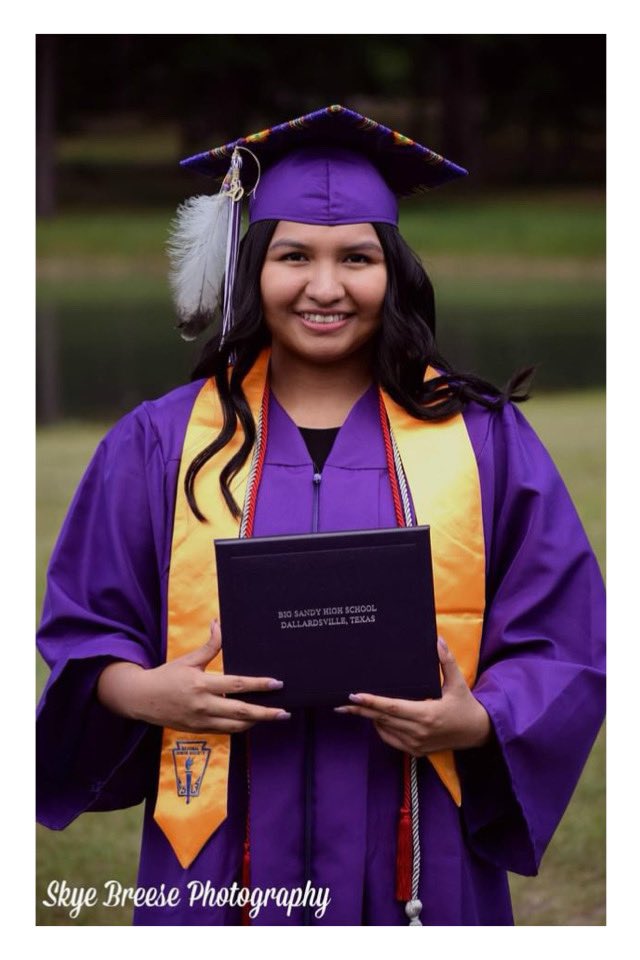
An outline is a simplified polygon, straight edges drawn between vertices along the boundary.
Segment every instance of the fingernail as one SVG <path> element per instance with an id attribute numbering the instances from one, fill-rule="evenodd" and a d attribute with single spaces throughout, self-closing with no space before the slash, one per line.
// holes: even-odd
<path id="1" fill-rule="evenodd" d="M 358 694 L 353 694 L 353 693 L 349 695 L 349 699 L 354 702 L 357 703 L 362 703 L 362 697 Z"/>
<path id="2" fill-rule="evenodd" d="M 285 711 L 281 711 L 276 715 L 275 719 L 280 720 L 287 720 L 291 718 L 291 714 Z"/>
<path id="3" fill-rule="evenodd" d="M 267 685 L 267 689 L 271 689 L 273 690 L 277 689 L 281 689 L 284 685 L 282 681 L 274 679 L 269 679 Z"/>
<path id="4" fill-rule="evenodd" d="M 349 707 L 345 706 L 334 707 L 334 712 L 341 713 L 347 713 L 349 709 Z"/>
<path id="5" fill-rule="evenodd" d="M 438 644 L 446 651 L 448 650 L 448 646 L 443 638 L 439 636 L 438 639 Z"/>

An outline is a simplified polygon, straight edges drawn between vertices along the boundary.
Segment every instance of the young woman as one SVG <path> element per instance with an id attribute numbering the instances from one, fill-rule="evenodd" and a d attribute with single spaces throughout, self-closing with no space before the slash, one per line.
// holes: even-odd
<path id="1" fill-rule="evenodd" d="M 102 442 L 75 498 L 52 559 L 39 644 L 53 671 L 42 701 L 39 731 L 39 817 L 58 830 L 83 811 L 110 809 L 147 801 L 138 886 L 177 890 L 173 901 L 138 906 L 136 924 L 402 924 L 512 924 L 506 870 L 534 874 L 579 777 L 603 716 L 603 595 L 599 570 L 564 485 L 539 441 L 507 397 L 487 383 L 454 372 L 436 349 L 432 286 L 396 229 L 399 181 L 417 178 L 397 156 L 385 164 L 380 142 L 422 150 L 420 176 L 433 185 L 452 175 L 452 166 L 408 141 L 341 108 L 330 108 L 271 131 L 281 146 L 258 154 L 263 170 L 233 281 L 233 325 L 207 343 L 192 383 L 127 415 Z M 288 713 L 224 696 L 278 687 L 279 677 L 235 677 L 222 674 L 212 539 L 390 527 L 430 523 L 443 691 L 442 700 L 400 701 L 357 690 L 342 708 Z M 362 126 L 376 145 L 374 164 L 362 138 Z M 201 309 L 183 322 L 201 325 Z"/>

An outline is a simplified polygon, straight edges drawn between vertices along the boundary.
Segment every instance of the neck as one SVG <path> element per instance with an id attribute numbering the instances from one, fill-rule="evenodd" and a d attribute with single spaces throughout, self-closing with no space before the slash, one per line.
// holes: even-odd
<path id="1" fill-rule="evenodd" d="M 326 365 L 309 362 L 284 350 L 279 343 L 273 343 L 271 355 L 271 387 L 278 401 L 297 425 L 304 427 L 327 428 L 341 426 L 353 406 L 373 382 L 370 355 L 357 354 Z"/>

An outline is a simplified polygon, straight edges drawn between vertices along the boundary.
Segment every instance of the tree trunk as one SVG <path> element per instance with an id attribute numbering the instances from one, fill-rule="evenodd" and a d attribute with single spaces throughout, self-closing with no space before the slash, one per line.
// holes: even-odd
<path id="1" fill-rule="evenodd" d="M 36 157 L 36 175 L 37 179 L 36 208 L 37 216 L 42 217 L 52 216 L 55 211 L 55 118 L 56 96 L 56 69 L 57 37 L 53 35 L 36 35 L 36 138 L 37 142 Z"/>

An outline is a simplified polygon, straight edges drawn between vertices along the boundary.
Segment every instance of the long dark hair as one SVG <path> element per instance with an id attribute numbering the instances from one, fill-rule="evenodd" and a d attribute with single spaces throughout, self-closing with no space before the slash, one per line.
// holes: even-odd
<path id="1" fill-rule="evenodd" d="M 472 400 L 487 408 L 500 409 L 507 401 L 524 402 L 529 394 L 520 391 L 533 372 L 530 367 L 514 375 L 503 389 L 473 375 L 456 372 L 438 351 L 435 335 L 435 301 L 433 287 L 419 259 L 408 246 L 394 225 L 373 223 L 384 253 L 387 270 L 387 286 L 382 310 L 383 318 L 374 346 L 374 377 L 387 393 L 414 417 L 424 421 L 444 420 L 460 412 Z M 222 345 L 220 334 L 213 336 L 205 345 L 191 378 L 214 377 L 223 413 L 223 426 L 218 436 L 193 459 L 186 473 L 185 490 L 189 505 L 199 520 L 206 520 L 198 507 L 194 491 L 195 478 L 203 465 L 231 440 L 239 420 L 244 433 L 242 445 L 221 471 L 220 484 L 225 501 L 233 516 L 240 518 L 241 511 L 229 489 L 230 483 L 245 463 L 255 441 L 256 429 L 252 414 L 241 384 L 263 348 L 270 343 L 270 335 L 263 318 L 260 291 L 260 276 L 266 253 L 278 221 L 257 221 L 250 226 L 241 244 L 234 290 L 234 326 Z M 441 375 L 424 382 L 427 365 L 436 368 Z M 236 361 L 230 365 L 232 354 Z"/>

